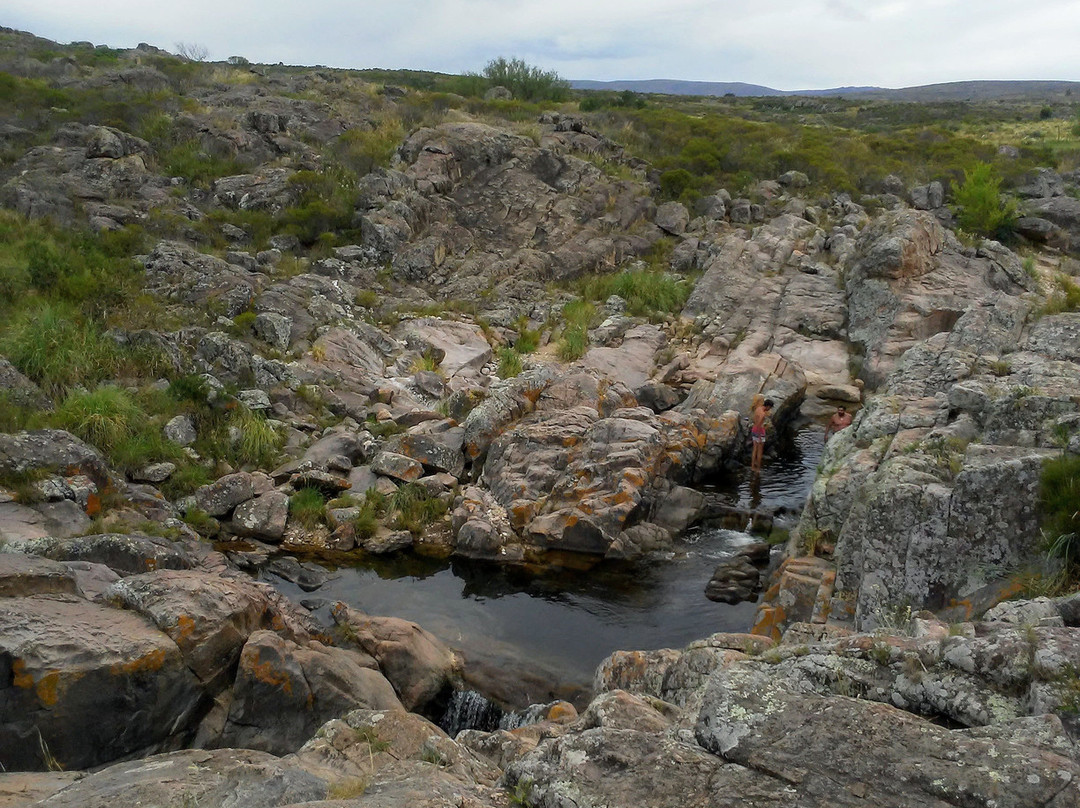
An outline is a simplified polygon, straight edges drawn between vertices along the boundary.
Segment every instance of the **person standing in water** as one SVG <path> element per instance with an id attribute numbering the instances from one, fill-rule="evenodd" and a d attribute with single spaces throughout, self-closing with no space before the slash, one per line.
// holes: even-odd
<path id="1" fill-rule="evenodd" d="M 762 465 L 766 431 L 766 420 L 770 415 L 774 405 L 772 399 L 766 399 L 754 408 L 752 415 L 752 425 L 751 429 L 752 445 L 751 470 L 756 473 L 760 471 Z"/>
<path id="2" fill-rule="evenodd" d="M 845 406 L 840 405 L 828 423 L 825 433 L 825 441 L 827 442 L 830 436 L 850 426 L 852 422 L 852 415 L 847 411 Z"/>

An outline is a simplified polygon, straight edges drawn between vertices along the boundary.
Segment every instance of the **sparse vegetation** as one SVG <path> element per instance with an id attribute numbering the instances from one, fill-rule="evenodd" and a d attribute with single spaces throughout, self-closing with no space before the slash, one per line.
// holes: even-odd
<path id="1" fill-rule="evenodd" d="M 1080 456 L 1063 454 L 1057 457 L 1047 459 L 1044 463 L 1041 484 L 1042 527 L 1047 543 L 1047 549 L 1050 554 L 1062 560 L 1067 573 L 1071 576 L 1078 575 L 1080 564 Z"/>
<path id="2" fill-rule="evenodd" d="M 326 500 L 324 495 L 318 490 L 314 488 L 301 488 L 289 498 L 289 512 L 290 518 L 307 529 L 313 529 L 322 523 L 325 513 Z"/>
<path id="3" fill-rule="evenodd" d="M 958 223 L 964 230 L 1003 241 L 1011 236 L 1018 213 L 1015 200 L 1003 199 L 1000 190 L 1001 180 L 990 163 L 978 162 L 971 168 L 964 171 L 964 181 L 956 191 L 955 200 L 958 207 L 957 216 Z"/>
<path id="4" fill-rule="evenodd" d="M 591 303 L 580 299 L 569 303 L 564 306 L 562 314 L 564 322 L 563 329 L 556 346 L 557 356 L 564 361 L 573 361 L 584 355 L 588 348 L 588 330 L 596 314 L 596 307 Z"/>

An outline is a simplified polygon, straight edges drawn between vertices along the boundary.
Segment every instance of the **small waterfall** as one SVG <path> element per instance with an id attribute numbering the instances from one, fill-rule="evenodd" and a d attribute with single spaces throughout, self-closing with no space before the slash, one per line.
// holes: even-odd
<path id="1" fill-rule="evenodd" d="M 445 712 L 436 724 L 452 738 L 465 729 L 475 729 L 483 731 L 492 731 L 499 728 L 506 714 L 503 710 L 480 694 L 471 690 L 455 690 L 451 695 Z"/>
<path id="2" fill-rule="evenodd" d="M 504 713 L 500 720 L 498 729 L 511 730 L 539 722 L 545 718 L 550 705 L 538 704 L 533 704 L 523 710 Z"/>
<path id="3" fill-rule="evenodd" d="M 509 712 L 503 710 L 476 691 L 468 690 L 454 690 L 451 695 L 445 712 L 436 723 L 452 738 L 462 731 L 468 729 L 473 729 L 489 732 L 498 729 L 507 731 L 543 721 L 551 705 L 535 704 L 523 709 Z"/>

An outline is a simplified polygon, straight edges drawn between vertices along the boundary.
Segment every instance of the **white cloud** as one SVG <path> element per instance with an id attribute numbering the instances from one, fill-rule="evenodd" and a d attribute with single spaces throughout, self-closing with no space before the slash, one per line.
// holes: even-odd
<path id="1" fill-rule="evenodd" d="M 101 0 L 91 5 L 79 0 L 6 0 L 4 24 L 61 41 L 88 39 L 103 44 L 130 46 L 142 41 L 172 49 L 177 41 L 204 43 L 214 59 L 243 54 L 251 60 L 350 67 L 407 67 L 445 71 L 479 70 L 494 55 L 518 56 L 573 78 L 670 78 L 759 83 L 788 90 L 860 84 L 899 86 L 979 78 L 1080 78 L 1080 5 L 1072 0 L 1033 0 L 1022 5 L 1009 0 L 860 0 L 768 0 L 753 6 L 741 0 L 672 0 L 662 5 L 652 0 L 526 0 L 308 0 L 189 0 L 185 3 L 129 0 Z"/>

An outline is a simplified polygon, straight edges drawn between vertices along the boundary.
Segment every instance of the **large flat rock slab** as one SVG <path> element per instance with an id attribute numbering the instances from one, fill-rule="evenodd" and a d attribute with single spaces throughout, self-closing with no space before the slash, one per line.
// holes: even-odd
<path id="1" fill-rule="evenodd" d="M 0 600 L 0 709 L 5 719 L 0 725 L 0 761 L 7 771 L 48 769 L 52 759 L 66 769 L 85 768 L 130 755 L 143 754 L 179 734 L 194 722 L 203 694 L 196 678 L 187 667 L 175 643 L 136 614 L 70 596 L 40 595 Z"/>

